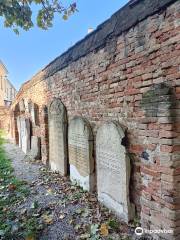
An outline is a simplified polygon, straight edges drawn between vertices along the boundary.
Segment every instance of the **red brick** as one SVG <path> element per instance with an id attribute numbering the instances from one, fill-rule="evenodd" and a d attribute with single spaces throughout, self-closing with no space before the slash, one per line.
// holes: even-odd
<path id="1" fill-rule="evenodd" d="M 173 129 L 173 125 L 171 124 L 161 124 L 160 127 L 161 129 L 165 130 L 169 131 L 167 130 L 172 130 Z"/>
<path id="2" fill-rule="evenodd" d="M 175 132 L 171 131 L 167 131 L 161 130 L 159 133 L 159 137 L 162 138 L 172 138 L 177 136 L 177 134 Z"/>
<path id="3" fill-rule="evenodd" d="M 176 145 L 174 146 L 173 147 L 173 152 L 180 152 L 180 145 Z"/>
<path id="4" fill-rule="evenodd" d="M 151 176 L 158 177 L 160 176 L 160 174 L 157 170 L 153 170 L 148 167 L 142 166 L 141 167 L 141 172 Z"/>
<path id="5" fill-rule="evenodd" d="M 159 125 L 155 123 L 152 123 L 148 124 L 148 129 L 152 130 L 156 130 L 159 129 Z"/>
<path id="6" fill-rule="evenodd" d="M 176 87 L 176 93 L 180 94 L 180 87 Z"/>
<path id="7" fill-rule="evenodd" d="M 173 146 L 166 145 L 162 145 L 160 148 L 161 152 L 165 152 L 169 153 L 173 152 Z"/>
<path id="8" fill-rule="evenodd" d="M 143 149 L 144 149 L 142 145 L 134 145 L 130 146 L 130 151 L 136 153 L 142 153 Z"/>

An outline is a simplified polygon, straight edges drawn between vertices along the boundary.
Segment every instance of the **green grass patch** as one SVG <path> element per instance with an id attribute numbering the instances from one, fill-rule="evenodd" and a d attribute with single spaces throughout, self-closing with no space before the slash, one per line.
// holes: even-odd
<path id="1" fill-rule="evenodd" d="M 5 142 L 2 131 L 0 131 L 0 239 L 17 240 L 27 239 L 31 236 L 31 239 L 36 239 L 39 230 L 37 218 L 33 216 L 34 212 L 33 211 L 28 216 L 26 213 L 22 214 L 17 210 L 19 205 L 25 201 L 30 192 L 27 183 L 16 178 L 13 173 L 14 171 L 11 162 L 8 158 L 3 148 L 3 143 Z"/>

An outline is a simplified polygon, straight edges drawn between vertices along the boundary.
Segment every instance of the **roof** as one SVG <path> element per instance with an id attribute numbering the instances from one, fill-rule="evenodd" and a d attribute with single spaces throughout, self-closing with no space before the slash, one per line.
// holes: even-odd
<path id="1" fill-rule="evenodd" d="M 13 89 L 17 92 L 16 88 L 14 86 L 10 81 L 9 79 L 6 79 Z"/>
<path id="2" fill-rule="evenodd" d="M 100 48 L 105 45 L 106 41 L 111 38 L 116 37 L 120 35 L 124 32 L 128 30 L 139 22 L 152 15 L 167 8 L 172 3 L 179 0 L 131 0 L 123 7 L 118 11 L 111 16 L 107 21 L 98 26 L 96 30 L 89 34 L 83 39 L 75 44 L 74 46 L 70 48 L 65 52 L 50 63 L 43 69 L 45 72 L 45 77 L 51 76 L 58 71 L 66 67 L 71 63 L 75 61 L 93 51 Z"/>
<path id="3" fill-rule="evenodd" d="M 6 67 L 2 61 L 0 59 L 0 66 L 2 66 L 2 67 L 6 73 L 7 75 L 8 73 L 8 71 Z"/>

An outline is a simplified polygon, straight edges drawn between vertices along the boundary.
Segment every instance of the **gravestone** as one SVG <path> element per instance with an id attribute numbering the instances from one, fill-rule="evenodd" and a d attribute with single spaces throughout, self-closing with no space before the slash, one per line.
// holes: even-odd
<path id="1" fill-rule="evenodd" d="M 30 111 L 32 123 L 36 125 L 40 124 L 39 123 L 39 109 L 37 104 L 31 102 L 31 107 Z"/>
<path id="2" fill-rule="evenodd" d="M 34 123 L 35 125 L 36 119 L 35 114 L 35 110 L 34 103 L 31 103 L 31 111 L 30 111 L 32 123 Z"/>
<path id="3" fill-rule="evenodd" d="M 130 168 L 130 160 L 126 152 L 126 148 L 122 145 L 122 141 L 125 136 L 123 130 L 118 124 L 113 122 L 109 122 L 100 127 L 97 133 L 96 142 L 96 147 L 97 169 L 97 183 L 98 197 L 99 201 L 103 203 L 107 207 L 113 211 L 114 211 L 117 216 L 127 222 L 134 218 L 134 207 L 131 203 L 130 205 L 129 196 Z"/>
<path id="4" fill-rule="evenodd" d="M 49 127 L 49 162 L 50 166 L 53 171 L 58 171 L 63 175 L 67 175 L 67 121 L 66 110 L 63 104 L 60 100 L 61 99 L 56 99 L 51 102 L 51 103 L 49 107 L 48 117 Z"/>
<path id="5" fill-rule="evenodd" d="M 24 99 L 24 104 L 25 112 L 29 112 L 28 103 L 29 105 L 29 100 L 28 99 Z"/>
<path id="6" fill-rule="evenodd" d="M 21 124 L 20 117 L 17 117 L 17 123 L 18 137 L 18 145 L 21 149 L 22 145 L 21 132 Z"/>
<path id="7" fill-rule="evenodd" d="M 42 121 L 41 124 L 42 128 L 41 128 L 44 133 L 45 134 L 41 135 L 41 150 L 42 160 L 43 164 L 47 164 L 49 160 L 49 137 L 48 120 L 48 107 L 45 105 L 43 105 L 42 108 L 41 117 Z"/>
<path id="8" fill-rule="evenodd" d="M 28 112 L 31 113 L 32 103 L 32 101 L 30 99 L 28 102 Z"/>
<path id="9" fill-rule="evenodd" d="M 24 153 L 27 153 L 30 149 L 30 123 L 29 119 L 26 119 L 21 117 L 20 120 L 20 124 L 21 140 L 21 147 Z"/>
<path id="10" fill-rule="evenodd" d="M 71 180 L 77 182 L 83 189 L 88 191 L 92 191 L 94 187 L 94 169 L 93 148 L 93 136 L 91 128 L 88 122 L 80 117 L 75 117 L 75 118 L 71 120 L 69 127 L 68 136 L 68 143 L 70 170 L 70 176 Z"/>
<path id="11" fill-rule="evenodd" d="M 32 102 L 30 99 L 28 102 L 27 109 L 28 107 L 28 111 L 30 114 L 32 123 L 35 125 L 39 125 L 39 108 L 37 104 Z"/>
<path id="12" fill-rule="evenodd" d="M 19 103 L 19 108 L 20 112 L 24 112 L 25 110 L 25 106 L 23 98 Z"/>
<path id="13" fill-rule="evenodd" d="M 26 159 L 31 160 L 39 160 L 41 156 L 41 149 L 40 138 L 36 136 L 32 136 L 31 139 L 31 147 L 30 152 L 29 150 L 26 156 Z"/>

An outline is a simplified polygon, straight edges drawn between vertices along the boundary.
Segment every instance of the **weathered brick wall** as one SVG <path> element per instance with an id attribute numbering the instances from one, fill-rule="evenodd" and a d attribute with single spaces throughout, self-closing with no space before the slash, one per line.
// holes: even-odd
<path id="1" fill-rule="evenodd" d="M 4 132 L 8 135 L 6 136 L 11 136 L 12 132 L 11 131 L 11 120 L 10 111 L 9 107 L 4 106 L 0 106 L 0 129 L 4 130 Z"/>
<path id="2" fill-rule="evenodd" d="M 179 189 L 180 173 L 180 73 L 179 65 L 180 61 L 180 1 L 173 1 L 171 5 L 142 20 L 117 36 L 110 35 L 100 46 L 74 61 L 69 60 L 69 64 L 58 67 L 58 59 L 53 62 L 22 87 L 14 102 L 13 109 L 21 99 L 30 99 L 39 106 L 40 120 L 39 126 L 33 126 L 33 134 L 41 136 L 43 161 L 48 161 L 48 139 L 47 116 L 44 107 L 55 97 L 61 99 L 67 109 L 68 121 L 76 115 L 85 117 L 91 124 L 95 138 L 98 127 L 104 122 L 115 120 L 127 128 L 127 147 L 132 162 L 131 192 L 131 201 L 135 203 L 136 209 L 140 216 L 143 227 L 153 229 L 174 229 L 175 240 L 180 232 L 180 193 Z M 172 237 L 168 234 L 163 237 L 168 240 Z"/>
<path id="3" fill-rule="evenodd" d="M 16 97 L 16 98 L 11 107 L 11 111 L 13 112 L 14 123 L 13 127 L 14 131 L 14 138 L 17 145 L 18 143 L 17 122 L 16 120 L 18 116 L 24 116 L 31 119 L 32 121 L 32 117 L 31 114 L 26 111 L 21 113 L 18 104 L 23 98 L 27 101 L 31 101 L 30 100 L 38 106 L 39 119 L 38 124 L 36 124 L 32 123 L 31 127 L 32 135 L 37 136 L 41 138 L 41 143 L 42 159 L 44 163 L 46 163 L 48 159 L 48 139 L 47 110 L 48 101 L 47 96 L 47 87 L 45 81 L 43 81 L 43 76 L 44 76 L 43 72 L 39 72 L 36 76 L 31 79 L 31 81 L 26 82 L 21 88 Z"/>

